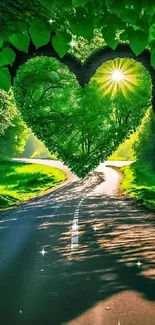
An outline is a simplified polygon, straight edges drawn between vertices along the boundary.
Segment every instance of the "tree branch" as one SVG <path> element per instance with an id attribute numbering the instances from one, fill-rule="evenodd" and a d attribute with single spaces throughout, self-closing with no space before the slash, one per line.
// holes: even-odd
<path id="1" fill-rule="evenodd" d="M 39 99 L 37 99 L 37 101 L 42 99 L 45 95 L 50 89 L 57 89 L 61 88 L 61 89 L 65 87 L 57 86 L 51 86 L 46 89 L 45 90 Z"/>

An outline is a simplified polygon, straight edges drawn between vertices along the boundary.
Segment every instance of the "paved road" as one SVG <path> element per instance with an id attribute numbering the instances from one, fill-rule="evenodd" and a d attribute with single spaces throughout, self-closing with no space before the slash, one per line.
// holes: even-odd
<path id="1" fill-rule="evenodd" d="M 117 172 L 101 164 L 97 170 L 81 181 L 70 174 L 71 180 L 65 187 L 60 188 L 44 197 L 32 200 L 14 209 L 0 214 L 0 324 L 5 325 L 43 325 L 138 325 L 155 325 L 155 220 L 154 215 L 134 206 L 131 200 L 114 194 L 117 187 L 118 179 Z"/>

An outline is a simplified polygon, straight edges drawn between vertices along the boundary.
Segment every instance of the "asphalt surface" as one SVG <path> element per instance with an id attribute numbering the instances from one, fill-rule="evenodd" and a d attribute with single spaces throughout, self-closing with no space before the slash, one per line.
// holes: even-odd
<path id="1" fill-rule="evenodd" d="M 120 176 L 116 171 L 101 164 L 98 169 L 81 181 L 59 162 L 55 162 L 57 167 L 61 167 L 69 174 L 69 182 L 64 186 L 59 188 L 54 192 L 28 202 L 6 212 L 0 213 L 0 325 L 47 325 L 155 325 L 155 217 L 153 213 L 145 211 L 140 207 L 136 207 L 130 199 L 116 195 Z M 38 163 L 53 164 L 53 162 L 36 160 Z M 118 165 L 117 161 L 114 165 Z"/>

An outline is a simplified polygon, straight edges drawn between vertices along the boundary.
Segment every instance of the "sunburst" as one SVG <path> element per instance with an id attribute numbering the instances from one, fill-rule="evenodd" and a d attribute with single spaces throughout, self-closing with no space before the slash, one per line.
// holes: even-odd
<path id="1" fill-rule="evenodd" d="M 129 91 L 132 92 L 136 92 L 137 86 L 139 86 L 141 81 L 140 64 L 132 59 L 117 58 L 117 59 L 112 60 L 108 61 L 105 63 L 98 69 L 93 78 L 99 85 L 101 91 L 102 91 L 103 95 L 111 94 L 112 98 L 113 97 L 118 93 L 116 92 L 122 92 L 125 97 L 126 97 Z"/>

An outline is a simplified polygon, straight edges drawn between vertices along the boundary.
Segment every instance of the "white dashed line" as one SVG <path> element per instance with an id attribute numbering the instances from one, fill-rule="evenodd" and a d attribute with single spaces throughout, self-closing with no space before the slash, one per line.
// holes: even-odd
<path id="1" fill-rule="evenodd" d="M 78 229 L 79 227 L 78 225 L 79 213 L 81 205 L 84 200 L 84 198 L 82 198 L 79 203 L 78 203 L 76 208 L 74 214 L 72 225 L 71 236 L 71 250 L 76 250 L 74 249 L 78 248 L 78 237 L 79 233 Z"/>

